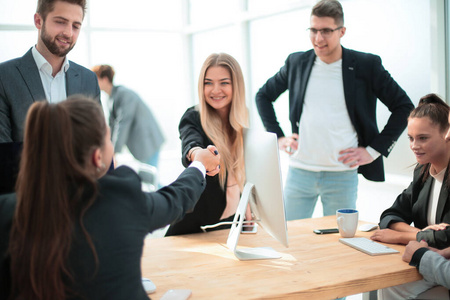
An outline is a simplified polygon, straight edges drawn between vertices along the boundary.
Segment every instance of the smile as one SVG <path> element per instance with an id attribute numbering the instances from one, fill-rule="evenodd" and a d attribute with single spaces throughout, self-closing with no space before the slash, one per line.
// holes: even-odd
<path id="1" fill-rule="evenodd" d="M 59 38 L 56 38 L 57 41 L 61 43 L 66 45 L 70 44 L 70 41 L 68 40 L 63 39 Z"/>

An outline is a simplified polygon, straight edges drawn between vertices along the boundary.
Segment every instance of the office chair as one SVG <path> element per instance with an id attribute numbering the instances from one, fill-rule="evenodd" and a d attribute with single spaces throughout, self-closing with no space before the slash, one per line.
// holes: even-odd
<path id="1" fill-rule="evenodd" d="M 157 168 L 151 165 L 139 162 L 137 165 L 135 170 L 141 179 L 142 183 L 142 190 L 146 192 L 152 192 L 157 190 L 159 185 L 159 182 Z"/>
<path id="2" fill-rule="evenodd" d="M 418 295 L 417 299 L 440 300 L 449 299 L 450 299 L 450 291 L 446 288 L 442 286 L 436 286 Z"/>
<path id="3" fill-rule="evenodd" d="M 151 192 L 156 191 L 159 187 L 159 180 L 158 171 L 156 167 L 149 164 L 144 163 L 138 160 L 127 150 L 123 150 L 122 152 L 115 154 L 116 164 L 116 168 L 122 165 L 126 165 L 132 169 L 138 174 L 141 179 L 142 185 L 142 190 L 146 192 Z"/>

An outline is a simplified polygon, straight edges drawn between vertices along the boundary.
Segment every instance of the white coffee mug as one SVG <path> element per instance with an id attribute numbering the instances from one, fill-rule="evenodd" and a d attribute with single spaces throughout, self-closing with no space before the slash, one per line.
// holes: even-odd
<path id="1" fill-rule="evenodd" d="M 336 212 L 337 223 L 340 235 L 345 238 L 349 238 L 354 237 L 358 224 L 358 210 L 354 209 L 344 208 L 342 209 L 338 209 Z"/>

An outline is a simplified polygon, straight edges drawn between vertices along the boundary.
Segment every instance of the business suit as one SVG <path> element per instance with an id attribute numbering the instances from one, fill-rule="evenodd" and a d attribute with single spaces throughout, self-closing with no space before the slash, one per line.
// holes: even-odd
<path id="1" fill-rule="evenodd" d="M 30 49 L 24 56 L 4 62 L 0 64 L 0 143 L 9 142 L 21 142 L 23 139 L 23 133 L 24 123 L 28 109 L 36 101 L 41 101 L 46 99 L 45 93 L 38 69 Z M 82 94 L 96 99 L 100 102 L 100 91 L 96 75 L 91 71 L 71 61 L 70 66 L 66 73 L 66 90 L 67 96 L 78 94 Z"/>
<path id="2" fill-rule="evenodd" d="M 220 221 L 227 221 L 232 220 L 234 216 L 230 217 L 225 220 L 220 220 L 226 206 L 226 183 L 225 190 L 220 186 L 219 179 L 219 174 L 213 176 L 206 176 L 206 187 L 193 211 L 189 213 L 180 221 L 171 225 L 167 231 L 166 236 L 177 235 L 202 232 L 200 226 L 216 224 Z M 180 121 L 179 127 L 180 137 L 182 144 L 182 164 L 186 167 L 190 163 L 187 157 L 189 150 L 195 147 L 205 148 L 209 145 L 213 145 L 212 141 L 206 135 L 201 125 L 200 116 L 199 112 L 196 107 L 191 107 L 185 112 Z M 223 226 L 215 229 L 223 229 Z"/>
<path id="3" fill-rule="evenodd" d="M 74 236 L 68 260 L 68 269 L 72 271 L 74 281 L 70 286 L 79 296 L 69 299 L 149 299 L 142 286 L 141 275 L 141 259 L 144 240 L 147 233 L 171 223 L 182 218 L 185 213 L 191 211 L 205 187 L 206 183 L 202 174 L 197 168 L 187 168 L 178 178 L 175 182 L 153 193 L 145 193 L 141 191 L 141 183 L 137 174 L 128 167 L 120 167 L 98 180 L 99 190 L 96 200 L 83 217 L 83 223 L 94 244 L 98 259 L 97 271 L 94 257 L 78 222 L 74 225 Z M 15 207 L 15 194 L 0 196 L 0 276 L 0 298 L 6 297 L 6 290 L 9 279 L 7 265 L 4 255 L 8 246 L 8 238 Z"/>
<path id="4" fill-rule="evenodd" d="M 354 51 L 342 47 L 342 71 L 344 91 L 346 105 L 351 122 L 357 133 L 359 146 L 365 147 L 369 146 L 387 157 L 393 148 L 396 141 L 406 126 L 409 113 L 413 109 L 413 105 L 407 95 L 384 68 L 381 63 L 381 59 L 376 55 Z M 273 102 L 285 91 L 289 89 L 289 102 L 290 120 L 293 133 L 299 133 L 299 124 L 302 113 L 305 94 L 311 72 L 316 56 L 313 50 L 299 52 L 289 55 L 284 65 L 277 74 L 270 78 L 258 92 L 256 96 L 256 102 L 260 116 L 267 131 L 276 133 L 279 138 L 285 136 L 277 121 L 273 106 Z M 381 155 L 374 162 L 359 167 L 358 171 L 367 179 L 375 181 L 384 181 L 384 169 Z M 376 115 L 376 108 L 377 98 L 386 105 L 392 113 L 385 127 L 380 133 L 377 128 Z"/>
<path id="5" fill-rule="evenodd" d="M 413 181 L 408 188 L 399 195 L 391 207 L 383 212 L 380 218 L 380 229 L 389 228 L 390 223 L 403 222 L 410 224 L 414 222 L 414 226 L 421 229 L 428 226 L 427 216 L 429 200 L 433 179 L 430 175 L 424 183 L 421 172 L 424 166 L 419 166 L 414 171 Z M 429 230 L 418 232 L 416 236 L 417 241 L 425 240 L 431 247 L 442 249 L 450 246 L 450 226 L 447 229 L 439 231 Z M 446 185 L 447 176 L 445 176 L 439 196 L 438 204 L 436 212 L 436 224 L 443 223 L 450 223 L 450 206 L 449 191 Z"/>
<path id="6" fill-rule="evenodd" d="M 111 93 L 111 97 L 113 100 L 113 107 L 110 116 L 110 122 L 112 137 L 116 152 L 121 152 L 123 146 L 126 145 L 135 158 L 145 163 L 147 163 L 151 157 L 159 151 L 164 141 L 164 137 L 158 124 L 150 109 L 134 91 L 122 86 L 114 86 Z"/>

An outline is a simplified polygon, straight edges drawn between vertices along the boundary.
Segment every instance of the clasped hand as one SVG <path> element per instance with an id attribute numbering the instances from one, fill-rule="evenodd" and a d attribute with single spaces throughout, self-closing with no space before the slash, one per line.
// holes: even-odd
<path id="1" fill-rule="evenodd" d="M 219 173 L 220 169 L 220 155 L 216 147 L 211 145 L 210 145 L 205 149 L 199 149 L 194 152 L 193 153 L 193 160 L 198 161 L 199 161 L 204 165 L 206 169 L 207 175 L 212 176 L 214 176 Z"/>

